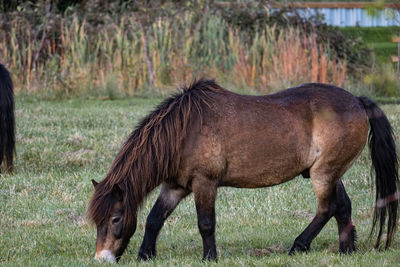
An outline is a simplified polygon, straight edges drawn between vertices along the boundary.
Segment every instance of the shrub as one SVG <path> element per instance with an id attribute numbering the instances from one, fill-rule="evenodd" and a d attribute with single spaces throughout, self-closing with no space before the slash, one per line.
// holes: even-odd
<path id="1" fill-rule="evenodd" d="M 296 27 L 309 34 L 315 34 L 317 43 L 328 46 L 328 52 L 333 54 L 341 60 L 346 60 L 348 68 L 352 73 L 356 74 L 367 69 L 372 66 L 373 60 L 370 49 L 362 38 L 357 37 L 357 35 L 349 36 L 345 36 L 338 27 L 330 26 L 323 22 L 323 17 L 317 15 L 313 15 L 308 18 L 304 18 L 294 9 L 283 8 L 275 10 L 270 13 L 264 9 L 253 5 L 249 5 L 244 8 L 224 8 L 220 9 L 223 18 L 231 25 L 233 25 L 253 35 L 257 32 L 263 31 L 267 25 L 271 27 L 275 25 L 276 32 L 287 28 Z"/>
<path id="2" fill-rule="evenodd" d="M 338 44 L 349 42 L 335 32 L 331 36 L 323 31 L 333 32 L 330 28 L 319 22 L 318 16 L 307 22 L 298 16 L 285 17 L 283 11 L 277 11 L 270 14 L 258 14 L 253 7 L 243 11 L 249 16 L 236 21 L 236 11 L 201 9 L 190 9 L 170 17 L 159 16 L 146 20 L 146 31 L 141 28 L 136 17 L 132 15 L 133 10 L 128 7 L 124 10 L 121 5 L 107 5 L 102 9 L 94 5 L 95 1 L 84 1 L 90 11 L 86 14 L 80 13 L 78 8 L 67 8 L 63 15 L 56 9 L 48 10 L 41 0 L 34 6 L 26 5 L 18 11 L 10 11 L 0 16 L 0 35 L 0 57 L 13 73 L 17 90 L 35 94 L 49 88 L 56 92 L 56 96 L 73 96 L 90 94 L 96 90 L 95 96 L 101 94 L 111 98 L 121 95 L 130 95 L 149 87 L 149 66 L 147 62 L 151 60 L 154 74 L 154 85 L 158 88 L 170 88 L 174 83 L 189 80 L 196 76 L 208 75 L 238 87 L 250 87 L 263 92 L 270 92 L 300 83 L 314 81 L 343 85 L 349 69 L 353 74 L 355 66 L 362 66 L 361 61 L 369 58 L 363 54 L 356 54 L 352 49 L 363 47 L 361 42 L 354 42 L 342 47 Z M 145 53 L 143 38 L 147 41 L 149 53 Z"/>
<path id="3" fill-rule="evenodd" d="M 400 83 L 399 79 L 396 79 L 396 74 L 391 64 L 385 64 L 379 69 L 372 73 L 365 76 L 364 79 L 364 83 L 372 88 L 376 96 L 385 97 L 400 97 Z"/>

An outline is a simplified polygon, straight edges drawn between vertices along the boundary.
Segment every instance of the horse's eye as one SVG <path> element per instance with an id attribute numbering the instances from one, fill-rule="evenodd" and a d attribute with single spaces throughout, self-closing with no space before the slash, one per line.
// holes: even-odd
<path id="1" fill-rule="evenodd" d="M 120 222 L 121 221 L 121 217 L 114 217 L 112 220 L 112 224 L 116 224 Z"/>

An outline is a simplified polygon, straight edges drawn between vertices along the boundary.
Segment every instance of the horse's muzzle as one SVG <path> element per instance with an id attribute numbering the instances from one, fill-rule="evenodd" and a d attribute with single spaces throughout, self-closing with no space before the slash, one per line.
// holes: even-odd
<path id="1" fill-rule="evenodd" d="M 99 253 L 96 253 L 94 259 L 100 262 L 103 261 L 111 263 L 115 263 L 116 262 L 116 258 L 110 250 L 103 250 Z"/>

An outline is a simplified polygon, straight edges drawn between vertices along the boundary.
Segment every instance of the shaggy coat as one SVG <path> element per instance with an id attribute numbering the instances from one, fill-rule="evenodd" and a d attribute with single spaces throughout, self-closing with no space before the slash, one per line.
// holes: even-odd
<path id="1" fill-rule="evenodd" d="M 390 245 L 396 228 L 398 204 L 398 160 L 391 126 L 382 110 L 368 98 L 359 98 L 338 87 L 322 84 L 307 84 L 270 95 L 260 96 L 239 95 L 224 89 L 212 80 L 200 79 L 178 94 L 167 99 L 139 123 L 120 150 L 106 176 L 100 183 L 94 182 L 95 190 L 88 209 L 89 218 L 96 224 L 98 230 L 96 258 L 118 259 L 123 252 L 136 228 L 137 209 L 148 193 L 162 183 L 161 193 L 147 219 L 145 236 L 139 252 L 139 259 L 147 259 L 156 255 L 155 242 L 163 223 L 182 199 L 193 191 L 195 199 L 199 228 L 203 241 L 203 259 L 216 259 L 215 232 L 215 200 L 218 186 L 229 186 L 241 188 L 255 188 L 271 186 L 287 182 L 300 174 L 311 178 L 318 201 L 317 213 L 312 222 L 295 241 L 290 253 L 308 250 L 312 241 L 331 217 L 335 217 L 338 223 L 341 253 L 355 251 L 355 230 L 351 218 L 351 204 L 340 178 L 360 154 L 367 142 L 368 124 L 370 125 L 369 144 L 371 150 L 372 162 L 376 172 L 376 205 L 373 225 L 379 223 L 377 246 L 388 216 L 386 247 Z"/>

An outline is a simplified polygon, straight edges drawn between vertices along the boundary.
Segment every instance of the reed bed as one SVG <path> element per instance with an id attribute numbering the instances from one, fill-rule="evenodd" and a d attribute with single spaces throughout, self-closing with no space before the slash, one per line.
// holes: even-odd
<path id="1" fill-rule="evenodd" d="M 72 19 L 58 19 L 51 31 L 46 32 L 45 26 L 41 32 L 32 37 L 30 25 L 20 20 L 11 22 L 7 33 L 1 27 L 0 56 L 1 60 L 12 72 L 17 91 L 29 94 L 48 93 L 58 96 L 101 95 L 113 96 L 118 95 L 133 95 L 138 92 L 152 91 L 167 92 L 179 83 L 186 82 L 203 75 L 216 78 L 221 82 L 237 88 L 250 88 L 261 93 L 268 93 L 306 82 L 324 82 L 343 86 L 347 78 L 346 62 L 335 57 L 326 45 L 317 44 L 315 35 L 308 35 L 295 28 L 277 31 L 274 27 L 268 27 L 252 35 L 233 28 L 216 16 L 206 16 L 199 20 L 190 15 L 172 19 L 159 19 L 149 26 L 145 37 L 138 24 L 133 18 L 123 17 L 116 23 L 94 27 L 86 20 Z M 148 64 L 144 50 L 143 37 L 147 40 L 148 48 L 148 56 L 154 68 L 154 83 L 150 84 Z"/>

